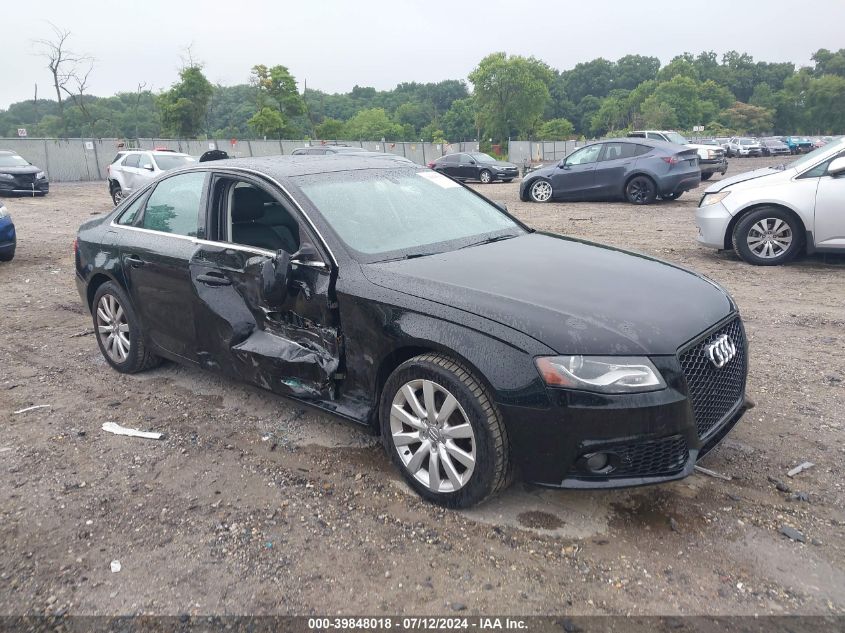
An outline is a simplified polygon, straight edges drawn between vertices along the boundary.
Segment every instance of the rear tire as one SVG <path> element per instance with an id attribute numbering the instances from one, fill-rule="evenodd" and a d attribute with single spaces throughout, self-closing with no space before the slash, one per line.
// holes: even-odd
<path id="1" fill-rule="evenodd" d="M 657 189 L 653 180 L 647 176 L 635 176 L 626 184 L 625 191 L 625 197 L 631 204 L 640 205 L 652 204 L 655 200 L 657 196 Z"/>
<path id="2" fill-rule="evenodd" d="M 735 227 L 732 237 L 732 242 L 735 252 L 745 261 L 753 265 L 771 266 L 786 263 L 795 257 L 802 248 L 805 239 L 803 227 L 797 219 L 785 210 L 775 207 L 758 209 L 742 217 Z"/>
<path id="3" fill-rule="evenodd" d="M 464 365 L 446 356 L 432 353 L 415 357 L 400 365 L 389 377 L 382 392 L 379 411 L 383 444 L 393 462 L 399 469 L 407 483 L 425 500 L 450 508 L 466 508 L 477 504 L 503 489 L 510 483 L 511 471 L 508 436 L 500 414 L 490 394 L 478 378 Z"/>
<path id="4" fill-rule="evenodd" d="M 702 181 L 706 181 L 710 179 L 713 176 L 714 172 L 709 172 L 711 173 L 703 174 L 702 173 L 701 179 Z"/>
<path id="5" fill-rule="evenodd" d="M 161 363 L 161 358 L 152 353 L 145 343 L 139 320 L 128 297 L 121 287 L 113 282 L 105 282 L 97 289 L 91 307 L 95 335 L 103 357 L 117 371 L 128 374 L 135 373 L 157 366 Z"/>

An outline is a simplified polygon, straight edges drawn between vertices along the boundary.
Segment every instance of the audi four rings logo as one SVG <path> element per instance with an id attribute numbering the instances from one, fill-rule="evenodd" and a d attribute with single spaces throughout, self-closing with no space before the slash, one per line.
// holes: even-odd
<path id="1" fill-rule="evenodd" d="M 736 354 L 736 347 L 729 335 L 723 334 L 717 338 L 705 348 L 706 355 L 716 368 L 723 368 Z"/>

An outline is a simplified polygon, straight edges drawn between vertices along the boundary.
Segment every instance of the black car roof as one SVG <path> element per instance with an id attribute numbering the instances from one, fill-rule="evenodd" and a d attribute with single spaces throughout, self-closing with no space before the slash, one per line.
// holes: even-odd
<path id="1" fill-rule="evenodd" d="M 420 167 L 389 154 L 384 156 L 349 153 L 340 153 L 325 155 L 294 155 L 240 158 L 214 161 L 213 163 L 202 163 L 203 168 L 211 165 L 215 168 L 228 168 L 254 170 L 276 178 L 282 178 L 339 171 L 378 169 L 416 168 Z M 189 169 L 196 169 L 199 164 Z"/>

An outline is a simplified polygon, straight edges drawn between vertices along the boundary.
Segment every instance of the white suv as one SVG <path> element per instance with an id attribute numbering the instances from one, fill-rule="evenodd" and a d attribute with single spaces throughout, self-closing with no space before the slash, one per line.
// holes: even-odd
<path id="1" fill-rule="evenodd" d="M 115 205 L 119 204 L 122 199 L 167 171 L 188 165 L 196 161 L 191 155 L 165 150 L 126 150 L 119 152 L 107 168 L 109 191 Z"/>
<path id="2" fill-rule="evenodd" d="M 784 263 L 802 252 L 845 252 L 845 139 L 832 142 L 788 164 L 755 170 L 722 180 L 706 189 L 695 215 L 700 244 L 717 249 L 734 249 L 743 260 L 757 265 L 774 265 Z"/>

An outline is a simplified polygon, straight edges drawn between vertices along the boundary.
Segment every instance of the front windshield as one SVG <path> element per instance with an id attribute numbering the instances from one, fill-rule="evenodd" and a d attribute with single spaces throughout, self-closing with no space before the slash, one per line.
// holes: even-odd
<path id="1" fill-rule="evenodd" d="M 470 153 L 470 157 L 480 163 L 491 163 L 496 162 L 496 159 L 484 153 Z"/>
<path id="2" fill-rule="evenodd" d="M 752 139 L 741 139 L 740 142 L 741 145 L 749 145 L 754 144 L 755 141 Z"/>
<path id="3" fill-rule="evenodd" d="M 687 139 L 678 133 L 676 132 L 666 132 L 665 135 L 670 142 L 682 145 L 686 145 L 689 143 Z"/>
<path id="4" fill-rule="evenodd" d="M 0 154 L 0 167 L 11 167 L 28 166 L 29 164 L 26 160 L 21 157 L 17 155 L 11 154 Z"/>
<path id="5" fill-rule="evenodd" d="M 155 161 L 161 170 L 165 171 L 184 166 L 195 161 L 193 157 L 189 156 L 175 155 L 155 155 Z"/>
<path id="6" fill-rule="evenodd" d="M 835 153 L 840 150 L 845 148 L 845 140 L 840 140 L 839 143 L 833 143 L 817 148 L 794 161 L 789 163 L 788 167 L 798 169 L 812 164 L 829 152 Z"/>
<path id="7" fill-rule="evenodd" d="M 316 207 L 341 240 L 365 262 L 371 262 L 453 250 L 488 238 L 519 235 L 525 232 L 517 223 L 495 206 L 449 178 L 433 171 L 400 168 L 393 170 L 358 170 L 306 175 L 293 180 Z"/>

